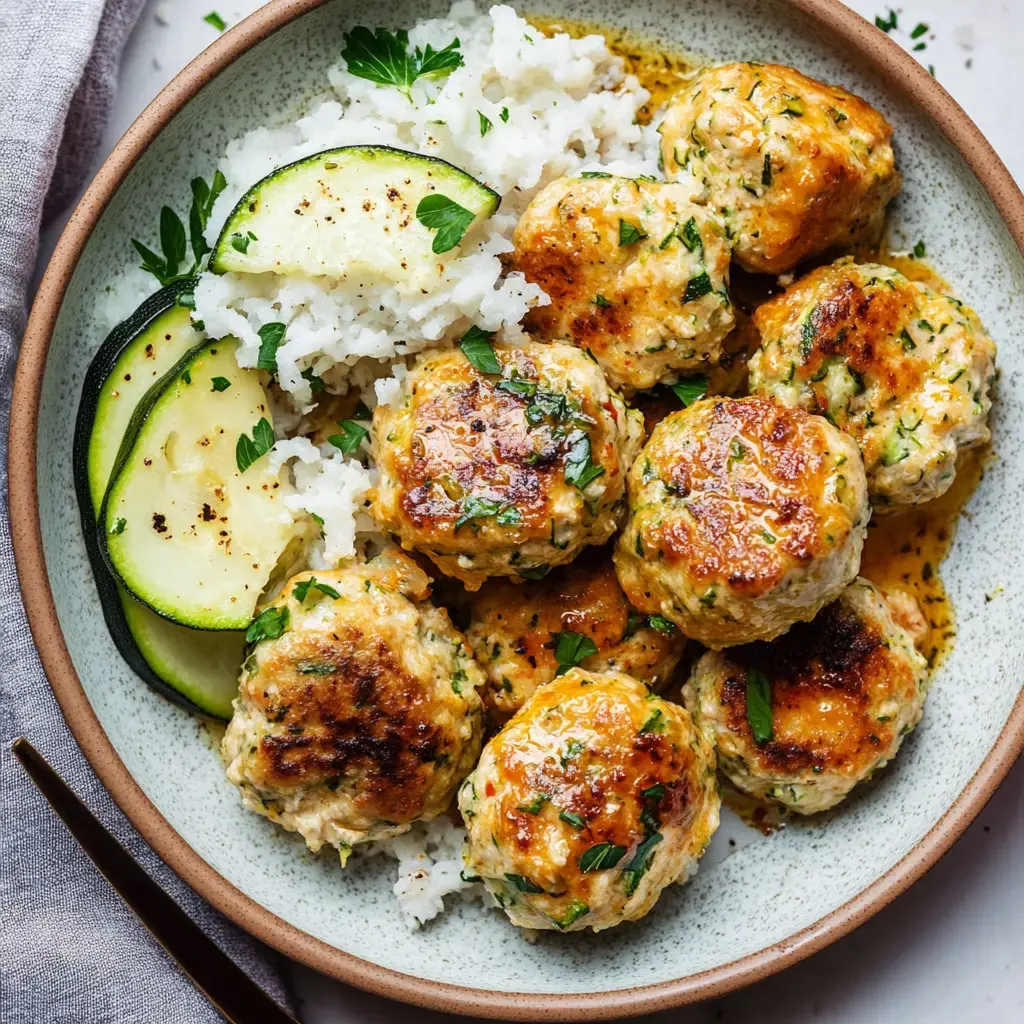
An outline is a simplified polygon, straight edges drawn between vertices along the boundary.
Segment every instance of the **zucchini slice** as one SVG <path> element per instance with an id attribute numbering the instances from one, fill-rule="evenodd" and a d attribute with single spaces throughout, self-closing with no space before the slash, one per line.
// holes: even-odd
<path id="1" fill-rule="evenodd" d="M 498 194 L 458 168 L 442 160 L 383 146 L 350 146 L 323 152 L 276 170 L 252 187 L 238 202 L 224 226 L 211 258 L 210 269 L 215 272 L 299 274 L 309 276 L 367 275 L 412 290 L 428 286 L 442 270 L 446 253 L 457 254 L 461 232 L 493 214 L 501 201 Z M 447 208 L 459 226 L 453 235 L 423 224 L 416 215 L 421 200 L 430 195 L 445 197 L 458 206 Z"/>
<path id="2" fill-rule="evenodd" d="M 188 310 L 177 303 L 180 296 L 195 287 L 194 279 L 180 280 L 147 299 L 133 315 L 115 328 L 100 347 L 86 375 L 76 423 L 73 458 L 74 477 L 86 545 L 108 630 L 125 663 L 149 686 L 169 700 L 191 711 L 228 719 L 232 701 L 237 692 L 237 678 L 244 651 L 244 632 L 199 632 L 172 623 L 131 598 L 114 580 L 102 557 L 96 529 L 96 519 L 126 427 L 139 398 L 187 352 L 198 345 L 200 337 L 190 322 Z"/>
<path id="3" fill-rule="evenodd" d="M 280 472 L 271 472 L 268 458 L 260 454 L 242 472 L 236 453 L 243 434 L 251 449 L 272 438 L 271 414 L 258 371 L 239 369 L 235 358 L 236 340 L 228 338 L 210 341 L 186 354 L 145 396 L 133 414 L 114 465 L 99 520 L 108 565 L 131 594 L 167 619 L 202 630 L 238 630 L 248 627 L 258 598 L 295 528 L 283 504 Z"/>

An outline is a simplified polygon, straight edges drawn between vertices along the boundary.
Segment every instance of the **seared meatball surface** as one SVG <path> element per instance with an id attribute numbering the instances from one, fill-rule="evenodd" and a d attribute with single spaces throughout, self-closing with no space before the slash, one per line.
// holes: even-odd
<path id="1" fill-rule="evenodd" d="M 535 692 L 509 724 L 487 743 L 477 768 L 460 790 L 459 803 L 468 832 L 464 856 L 467 871 L 480 877 L 516 926 L 567 931 L 602 930 L 647 914 L 666 885 L 689 879 L 718 824 L 720 804 L 713 752 L 683 708 L 653 695 L 640 682 L 619 673 L 592 673 L 576 668 Z"/>
<path id="2" fill-rule="evenodd" d="M 862 460 L 854 442 L 825 420 L 764 397 L 703 399 L 659 422 L 629 475 L 630 516 L 614 555 L 619 580 L 628 599 L 640 611 L 674 620 L 684 634 L 714 649 L 776 637 L 796 622 L 809 620 L 856 576 L 870 512 Z"/>
<path id="3" fill-rule="evenodd" d="M 684 689 L 685 702 L 699 728 L 716 748 L 719 767 L 734 785 L 752 796 L 775 801 L 801 814 L 811 814 L 832 807 L 897 753 L 903 737 L 920 721 L 927 685 L 927 666 L 908 632 L 896 623 L 883 593 L 866 580 L 858 579 L 811 623 L 799 624 L 772 644 L 756 644 L 703 655 Z"/>
<path id="4" fill-rule="evenodd" d="M 842 260 L 809 273 L 780 295 L 760 306 L 753 317 L 762 343 L 748 364 L 752 392 L 770 394 L 785 402 L 826 416 L 858 442 L 864 458 L 871 500 L 878 509 L 930 501 L 952 486 L 958 451 L 988 441 L 987 415 L 991 406 L 989 391 L 994 374 L 995 347 L 975 312 L 952 295 L 941 294 L 887 266 Z"/>
<path id="5" fill-rule="evenodd" d="M 241 789 L 245 806 L 300 834 L 314 852 L 326 843 L 336 846 L 344 860 L 353 844 L 405 833 L 413 821 L 430 819 L 446 811 L 457 787 L 476 762 L 483 734 L 483 709 L 476 689 L 485 681 L 463 638 L 443 611 L 429 603 L 429 578 L 406 556 L 395 549 L 366 562 L 352 560 L 335 570 L 297 573 L 258 617 L 254 626 L 255 643 L 242 669 L 239 695 L 222 746 L 229 779 Z"/>
<path id="6" fill-rule="evenodd" d="M 686 639 L 669 620 L 636 612 L 630 605 L 617 580 L 608 549 L 585 555 L 570 565 L 552 571 L 544 580 L 516 585 L 504 580 L 489 580 L 474 598 L 466 637 L 488 680 L 482 696 L 494 720 L 503 721 L 516 712 L 533 692 L 576 664 L 589 671 L 620 671 L 656 689 L 664 688 L 683 654 Z"/>
<path id="7" fill-rule="evenodd" d="M 848 247 L 880 230 L 886 204 L 899 192 L 901 182 L 890 143 L 892 128 L 882 115 L 864 101 L 841 88 L 817 82 L 786 66 L 737 62 L 711 68 L 699 75 L 669 109 L 660 128 L 665 174 L 671 179 L 688 173 L 704 184 L 710 204 L 721 214 L 737 262 L 751 272 L 779 274 L 834 246 Z"/>
<path id="8" fill-rule="evenodd" d="M 514 234 L 516 267 L 551 296 L 551 304 L 533 309 L 526 326 L 542 339 L 567 341 L 593 353 L 612 385 L 628 393 L 677 380 L 680 373 L 696 373 L 718 364 L 722 342 L 735 322 L 727 290 L 730 255 L 721 227 L 705 208 L 691 202 L 692 188 L 686 185 L 602 175 L 558 179 L 539 193 L 523 213 Z"/>
<path id="9" fill-rule="evenodd" d="M 480 371 L 460 349 L 424 353 L 405 378 L 399 406 L 378 405 L 373 416 L 373 444 L 379 479 L 372 513 L 406 547 L 424 553 L 444 572 L 476 591 L 488 576 L 536 578 L 576 557 L 585 546 L 607 542 L 625 515 L 625 475 L 642 442 L 642 420 L 607 383 L 598 365 L 582 351 L 568 345 L 530 342 L 524 346 L 494 345 L 495 374 Z"/>

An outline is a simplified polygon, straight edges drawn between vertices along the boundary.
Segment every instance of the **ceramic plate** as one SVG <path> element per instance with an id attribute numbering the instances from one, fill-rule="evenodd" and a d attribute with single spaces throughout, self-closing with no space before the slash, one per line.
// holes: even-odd
<path id="1" fill-rule="evenodd" d="M 1019 701 L 1024 639 L 1015 610 L 1021 601 L 1024 531 L 1008 527 L 1024 503 L 1024 422 L 1020 326 L 1024 321 L 1024 263 L 1017 243 L 1024 234 L 1024 201 L 993 152 L 942 88 L 883 35 L 832 0 L 597 0 L 529 5 L 528 12 L 599 21 L 723 60 L 781 61 L 860 93 L 892 119 L 905 186 L 891 218 L 896 244 L 924 239 L 938 267 L 975 306 L 999 344 L 1000 379 L 992 419 L 997 457 L 971 501 L 943 573 L 957 612 L 959 641 L 936 675 L 923 720 L 890 768 L 828 818 L 790 827 L 766 838 L 738 824 L 725 827 L 693 883 L 667 892 L 649 918 L 600 935 L 546 935 L 531 945 L 495 911 L 462 904 L 417 933 L 407 931 L 391 893 L 395 865 L 376 860 L 339 870 L 336 856 L 310 856 L 300 841 L 243 809 L 204 725 L 148 690 L 121 661 L 103 623 L 82 539 L 72 483 L 70 432 L 84 372 L 106 329 L 97 314 L 97 298 L 133 261 L 128 239 L 150 235 L 163 203 L 187 209 L 189 178 L 210 172 L 228 141 L 255 125 L 294 118 L 340 53 L 343 31 L 357 24 L 401 26 L 444 12 L 441 0 L 317 3 L 279 0 L 224 36 L 178 77 L 135 125 L 101 171 L 65 232 L 38 297 L 19 368 L 11 447 L 11 490 L 19 568 L 38 645 L 68 720 L 103 780 L 143 834 L 190 883 L 249 930 L 295 957 L 358 985 L 421 1004 L 493 1017 L 595 1019 L 639 1012 L 712 995 L 777 969 L 849 931 L 918 877 L 967 825 L 1008 769 L 1024 738 L 1024 708 Z"/>

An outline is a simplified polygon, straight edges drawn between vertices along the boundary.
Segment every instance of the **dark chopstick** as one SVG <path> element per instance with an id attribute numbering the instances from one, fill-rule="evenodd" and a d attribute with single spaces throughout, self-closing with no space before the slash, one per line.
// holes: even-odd
<path id="1" fill-rule="evenodd" d="M 142 868 L 95 817 L 47 762 L 25 738 L 19 738 L 11 745 L 15 756 L 92 861 L 149 931 L 230 1024 L 297 1024 L 296 1020 L 275 1002 L 211 940 Z"/>

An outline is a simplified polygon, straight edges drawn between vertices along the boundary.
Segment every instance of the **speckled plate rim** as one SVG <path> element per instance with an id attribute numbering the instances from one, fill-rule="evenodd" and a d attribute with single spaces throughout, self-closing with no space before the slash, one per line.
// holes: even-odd
<path id="1" fill-rule="evenodd" d="M 949 809 L 908 854 L 857 896 L 795 935 L 741 959 L 674 981 L 589 995 L 510 993 L 448 985 L 395 972 L 346 953 L 297 929 L 252 900 L 221 876 L 171 827 L 128 772 L 94 713 L 76 673 L 59 624 L 44 557 L 36 483 L 38 414 L 47 354 L 61 302 L 83 248 L 104 209 L 140 155 L 177 112 L 206 84 L 247 49 L 326 0 L 273 0 L 226 33 L 182 70 L 134 122 L 95 176 L 62 233 L 39 288 L 22 343 L 12 401 L 9 458 L 10 515 L 15 556 L 25 607 L 45 671 L 73 734 L 104 785 L 150 846 L 193 888 L 244 929 L 281 952 L 331 976 L 381 995 L 437 1010 L 509 1020 L 596 1021 L 641 1014 L 713 997 L 770 975 L 814 953 L 858 927 L 919 879 L 956 841 L 992 795 L 1024 747 L 1024 691 L 1019 695 L 1005 726 L 986 759 Z M 990 197 L 1024 255 L 1024 197 L 1000 159 L 973 122 L 936 80 L 894 42 L 837 0 L 781 0 L 824 26 L 838 41 L 872 65 L 895 94 L 913 103 L 954 145 Z"/>

